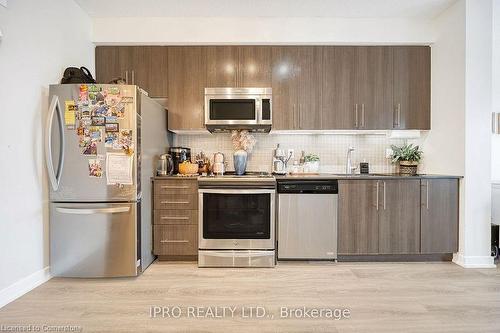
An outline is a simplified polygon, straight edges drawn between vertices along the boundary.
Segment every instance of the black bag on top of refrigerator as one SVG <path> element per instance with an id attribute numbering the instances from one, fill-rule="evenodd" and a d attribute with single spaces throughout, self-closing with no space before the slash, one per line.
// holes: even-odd
<path id="1" fill-rule="evenodd" d="M 96 82 L 89 70 L 85 67 L 83 67 L 83 66 L 79 68 L 75 67 L 70 67 L 66 68 L 64 72 L 63 77 L 61 80 L 61 84 L 85 83 L 96 83 Z"/>

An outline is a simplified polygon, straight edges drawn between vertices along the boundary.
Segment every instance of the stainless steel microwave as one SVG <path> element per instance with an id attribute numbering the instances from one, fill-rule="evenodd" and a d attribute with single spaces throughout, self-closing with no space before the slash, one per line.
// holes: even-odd
<path id="1" fill-rule="evenodd" d="M 205 124 L 207 129 L 212 132 L 222 131 L 226 131 L 234 129 L 245 129 L 260 132 L 270 132 L 272 123 L 272 88 L 205 88 Z"/>

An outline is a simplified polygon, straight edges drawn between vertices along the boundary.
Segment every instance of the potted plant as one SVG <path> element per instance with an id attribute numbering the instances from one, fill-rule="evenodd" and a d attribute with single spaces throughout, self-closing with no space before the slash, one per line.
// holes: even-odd
<path id="1" fill-rule="evenodd" d="M 313 154 L 309 154 L 304 157 L 304 172 L 315 173 L 317 173 L 319 170 L 320 159 L 318 155 Z"/>
<path id="2" fill-rule="evenodd" d="M 397 163 L 399 167 L 399 173 L 405 175 L 416 175 L 418 166 L 423 154 L 418 145 L 416 147 L 412 144 L 406 144 L 400 147 L 393 145 L 391 147 L 393 151 L 392 156 L 391 154 L 392 163 Z"/>

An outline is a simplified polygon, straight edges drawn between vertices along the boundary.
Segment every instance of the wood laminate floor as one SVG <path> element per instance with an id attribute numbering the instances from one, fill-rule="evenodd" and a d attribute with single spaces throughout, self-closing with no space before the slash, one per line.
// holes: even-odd
<path id="1" fill-rule="evenodd" d="M 281 264 L 274 269 L 199 269 L 192 263 L 154 263 L 141 277 L 117 279 L 53 279 L 15 301 L 0 309 L 0 325 L 80 325 L 83 332 L 452 332 L 500 332 L 500 269 L 464 269 L 451 263 L 342 263 L 338 264 L 300 263 Z M 350 319 L 296 319 L 280 318 L 280 307 L 299 308 L 304 307 L 320 309 L 350 309 Z M 233 318 L 228 310 L 225 318 L 190 318 L 187 313 L 191 307 L 211 307 L 236 306 Z M 151 306 L 179 306 L 183 312 L 179 319 L 150 317 Z M 247 316 L 250 306 L 264 307 L 267 315 L 261 319 L 243 317 L 242 307 L 247 307 Z"/>

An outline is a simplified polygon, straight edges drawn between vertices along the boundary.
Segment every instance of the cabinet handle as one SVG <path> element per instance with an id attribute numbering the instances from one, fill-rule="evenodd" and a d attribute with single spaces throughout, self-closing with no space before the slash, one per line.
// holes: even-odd
<path id="1" fill-rule="evenodd" d="M 377 181 L 376 186 L 376 209 L 378 212 L 379 208 L 379 181 Z"/>
<path id="2" fill-rule="evenodd" d="M 131 70 L 132 82 L 133 85 L 135 85 L 135 71 L 133 70 Z"/>
<path id="3" fill-rule="evenodd" d="M 125 81 L 127 85 L 129 83 L 128 78 L 128 71 L 129 70 L 125 71 Z"/>
<path id="4" fill-rule="evenodd" d="M 189 243 L 189 241 L 187 240 L 160 240 L 160 243 Z"/>
<path id="5" fill-rule="evenodd" d="M 293 128 L 295 129 L 297 127 L 296 122 L 296 113 L 295 111 L 296 107 L 294 103 L 292 106 L 292 116 Z"/>
<path id="6" fill-rule="evenodd" d="M 384 180 L 383 185 L 383 209 L 386 210 L 386 183 Z"/>
<path id="7" fill-rule="evenodd" d="M 355 107 L 355 126 L 353 127 L 358 128 L 358 105 L 356 102 Z"/>
<path id="8" fill-rule="evenodd" d="M 301 129 L 302 129 L 302 118 L 301 109 L 301 105 L 299 102 L 298 107 L 298 128 Z"/>
<path id="9" fill-rule="evenodd" d="M 159 203 L 164 204 L 189 204 L 189 202 L 187 201 L 162 201 Z"/>
<path id="10" fill-rule="evenodd" d="M 161 216 L 160 219 L 163 220 L 189 220 L 189 217 L 177 217 L 165 216 Z"/>
<path id="11" fill-rule="evenodd" d="M 426 187 L 426 209 L 429 209 L 429 199 L 430 185 L 428 179 L 426 182 L 427 186 Z"/>
<path id="12" fill-rule="evenodd" d="M 401 105 L 402 104 L 398 103 L 396 109 L 396 126 L 398 129 L 401 125 Z"/>
<path id="13" fill-rule="evenodd" d="M 162 184 L 161 189 L 187 189 L 190 187 L 188 186 L 173 186 L 163 185 Z"/>
<path id="14" fill-rule="evenodd" d="M 361 128 L 364 128 L 365 126 L 365 105 L 363 102 L 361 105 Z"/>

